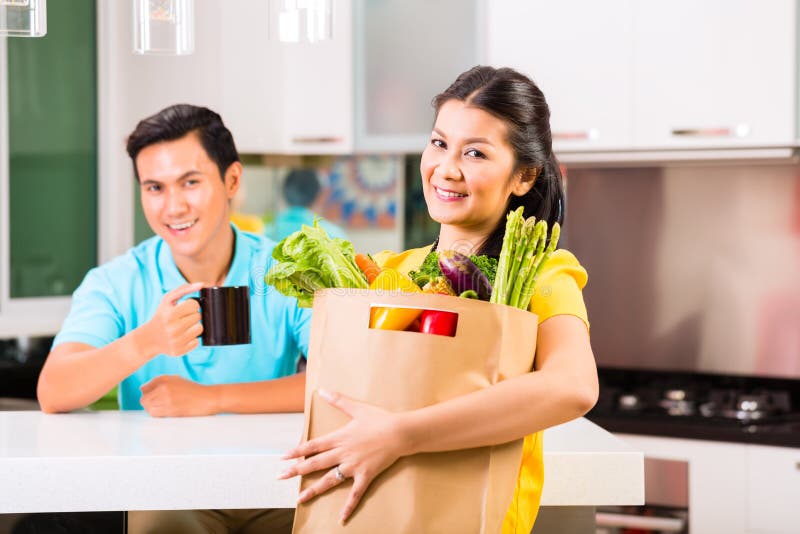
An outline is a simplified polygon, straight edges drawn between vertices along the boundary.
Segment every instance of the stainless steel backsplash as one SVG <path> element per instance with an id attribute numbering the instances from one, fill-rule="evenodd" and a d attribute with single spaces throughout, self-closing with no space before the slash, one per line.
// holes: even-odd
<path id="1" fill-rule="evenodd" d="M 609 169 L 568 169 L 567 215 L 564 246 L 574 252 L 590 274 L 584 294 L 589 312 L 593 348 L 600 366 L 661 370 L 698 371 L 725 374 L 800 378 L 800 167 L 787 164 L 732 165 Z"/>

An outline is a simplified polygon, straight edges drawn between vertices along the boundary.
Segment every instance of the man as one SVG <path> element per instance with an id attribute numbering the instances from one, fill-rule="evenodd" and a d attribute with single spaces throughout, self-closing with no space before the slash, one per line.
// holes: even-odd
<path id="1" fill-rule="evenodd" d="M 279 241 L 294 232 L 301 229 L 302 225 L 311 226 L 317 216 L 311 209 L 318 198 L 321 190 L 321 185 L 315 171 L 306 169 L 295 169 L 288 173 L 283 183 L 282 192 L 288 206 L 266 229 L 265 234 L 275 241 Z M 342 229 L 326 220 L 320 219 L 319 224 L 331 238 L 341 238 L 346 239 L 346 235 Z"/>
<path id="2" fill-rule="evenodd" d="M 242 167 L 231 135 L 217 114 L 205 108 L 176 104 L 140 122 L 126 143 L 141 192 L 142 209 L 155 235 L 121 256 L 90 271 L 73 296 L 72 308 L 56 338 L 38 381 L 38 399 L 45 412 L 64 412 L 88 406 L 117 384 L 121 409 L 145 409 L 153 416 L 189 416 L 233 412 L 240 413 L 302 411 L 305 375 L 294 373 L 299 355 L 307 353 L 311 312 L 297 307 L 296 301 L 264 287 L 263 275 L 271 265 L 272 242 L 260 236 L 241 232 L 230 223 L 230 203 L 241 182 Z M 223 347 L 200 347 L 198 337 L 202 332 L 198 302 L 184 298 L 210 285 L 250 285 L 251 293 L 252 344 Z M 273 511 L 211 511 L 182 514 L 156 512 L 129 514 L 130 532 L 194 532 L 200 526 L 221 532 L 238 521 L 252 521 L 252 514 L 275 515 Z M 281 532 L 278 522 L 291 529 L 291 511 L 260 529 Z"/>

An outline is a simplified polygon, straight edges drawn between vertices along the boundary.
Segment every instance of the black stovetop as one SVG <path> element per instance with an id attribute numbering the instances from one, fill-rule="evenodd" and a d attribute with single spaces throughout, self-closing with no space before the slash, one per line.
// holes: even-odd
<path id="1" fill-rule="evenodd" d="M 687 373 L 662 372 L 601 368 L 599 372 L 601 385 L 598 403 L 586 417 L 610 431 L 670 437 L 800 447 L 800 380 Z"/>

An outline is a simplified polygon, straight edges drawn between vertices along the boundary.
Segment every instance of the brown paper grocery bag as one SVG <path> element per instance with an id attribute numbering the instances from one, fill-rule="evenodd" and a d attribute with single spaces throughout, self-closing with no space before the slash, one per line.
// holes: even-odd
<path id="1" fill-rule="evenodd" d="M 318 396 L 316 390 L 321 387 L 395 411 L 420 408 L 490 386 L 506 378 L 531 371 L 536 345 L 537 317 L 531 312 L 475 300 L 439 295 L 392 293 L 363 290 L 328 289 L 315 294 L 307 370 L 304 439 L 320 436 L 344 425 L 349 419 Z M 346 526 L 339 526 L 338 518 L 352 484 L 351 479 L 307 503 L 298 505 L 293 532 L 305 534 L 354 533 L 498 533 L 513 494 L 521 461 L 522 439 L 505 444 L 457 451 L 419 454 L 400 459 L 373 481 Z M 370 307 L 375 306 L 403 307 L 443 310 L 459 313 L 455 337 L 410 332 L 369 329 Z M 325 473 L 321 472 L 301 478 L 301 490 L 309 486 Z"/>

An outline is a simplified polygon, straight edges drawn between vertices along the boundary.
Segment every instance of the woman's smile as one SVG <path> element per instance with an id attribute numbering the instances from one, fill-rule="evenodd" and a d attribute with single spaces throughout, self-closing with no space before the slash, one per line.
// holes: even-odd
<path id="1" fill-rule="evenodd" d="M 443 201 L 447 202 L 460 201 L 469 195 L 465 193 L 461 193 L 446 189 L 435 186 L 434 185 L 434 189 L 438 198 Z"/>

